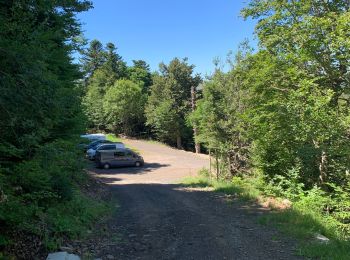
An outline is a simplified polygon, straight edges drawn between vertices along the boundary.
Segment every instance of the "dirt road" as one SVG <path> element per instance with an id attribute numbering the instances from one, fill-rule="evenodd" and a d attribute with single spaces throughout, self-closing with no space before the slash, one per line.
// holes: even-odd
<path id="1" fill-rule="evenodd" d="M 172 149 L 162 145 L 139 141 L 127 140 L 127 144 L 139 150 L 143 156 L 146 163 L 143 168 L 123 168 L 107 170 L 93 170 L 99 179 L 111 185 L 113 192 L 118 199 L 120 206 L 118 214 L 109 224 L 108 228 L 115 232 L 115 238 L 109 234 L 111 242 L 98 251 L 97 255 L 103 259 L 267 259 L 302 259 L 294 255 L 294 243 L 290 239 L 284 238 L 275 231 L 257 224 L 258 215 L 266 214 L 266 210 L 251 204 L 228 198 L 224 195 L 203 190 L 187 189 L 176 183 L 186 176 L 193 175 L 200 169 L 208 166 L 209 161 L 208 157 Z"/>

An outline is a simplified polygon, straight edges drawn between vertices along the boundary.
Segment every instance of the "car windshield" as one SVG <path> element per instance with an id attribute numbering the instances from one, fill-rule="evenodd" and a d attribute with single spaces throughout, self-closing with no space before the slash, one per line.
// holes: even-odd
<path id="1" fill-rule="evenodd" d="M 107 140 L 98 140 L 96 141 L 92 142 L 94 143 L 90 143 L 89 148 L 96 150 L 98 147 L 102 145 L 107 143 L 111 143 L 111 141 Z"/>
<path id="2" fill-rule="evenodd" d="M 99 144 L 101 141 L 97 140 L 92 142 L 88 145 L 89 148 L 90 146 L 90 148 L 95 146 Z"/>
<path id="3" fill-rule="evenodd" d="M 115 145 L 102 145 L 98 146 L 96 150 L 111 150 L 115 149 Z"/>

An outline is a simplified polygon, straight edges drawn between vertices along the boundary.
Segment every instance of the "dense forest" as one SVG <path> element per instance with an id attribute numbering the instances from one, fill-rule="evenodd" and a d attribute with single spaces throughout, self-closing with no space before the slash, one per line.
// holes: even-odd
<path id="1" fill-rule="evenodd" d="M 149 65 L 144 60 L 133 60 L 133 65 L 129 67 L 116 50 L 114 43 L 107 43 L 105 48 L 99 40 L 93 40 L 87 49 L 82 51 L 81 61 L 86 77 L 83 84 L 84 95 L 82 104 L 89 123 L 89 128 L 93 131 L 104 131 L 131 136 L 147 138 L 156 138 L 161 141 L 180 148 L 193 149 L 193 132 L 191 126 L 186 119 L 193 110 L 191 90 L 198 87 L 201 80 L 200 75 L 194 75 L 194 65 L 189 65 L 187 59 L 174 58 L 168 65 L 160 62 L 159 71 L 151 73 Z"/>
<path id="2" fill-rule="evenodd" d="M 0 152 L 0 259 L 4 257 L 1 253 L 4 249 L 22 259 L 29 259 L 38 254 L 42 248 L 57 248 L 64 237 L 73 237 L 78 235 L 89 227 L 94 220 L 106 212 L 107 206 L 97 200 L 87 197 L 81 190 L 87 180 L 83 167 L 81 155 L 76 147 L 79 135 L 85 131 L 85 117 L 81 108 L 82 92 L 78 84 L 83 75 L 78 65 L 73 63 L 72 54 L 82 47 L 79 38 L 81 34 L 80 25 L 76 18 L 76 13 L 88 10 L 91 6 L 90 1 L 20 1 L 0 1 Z"/>
<path id="3" fill-rule="evenodd" d="M 39 237 L 48 248 L 56 248 L 62 236 L 76 236 L 106 209 L 106 205 L 83 194 L 80 187 L 86 180 L 80 153 L 77 147 L 79 134 L 87 131 L 120 134 L 141 138 L 155 139 L 181 149 L 210 153 L 215 160 L 215 173 L 218 180 L 228 181 L 238 177 L 242 179 L 259 178 L 260 188 L 270 195 L 286 197 L 294 202 L 301 201 L 328 221 L 339 237 L 347 240 L 350 236 L 350 110 L 350 21 L 348 0 L 326 1 L 317 0 L 287 1 L 274 0 L 266 1 L 252 0 L 242 12 L 244 19 L 257 19 L 256 34 L 259 44 L 255 50 L 246 42 L 242 43 L 237 53 L 227 59 L 228 71 L 216 66 L 213 74 L 207 77 L 196 74 L 193 65 L 185 58 L 175 58 L 167 64 L 161 62 L 157 71 L 152 72 L 146 61 L 134 59 L 131 66 L 125 62 L 113 43 L 102 44 L 98 39 L 84 44 L 76 14 L 92 7 L 90 1 L 13 1 L 0 2 L 0 249 L 15 250 L 10 239 L 23 234 L 33 234 Z M 74 62 L 73 55 L 80 52 L 79 64 Z"/>

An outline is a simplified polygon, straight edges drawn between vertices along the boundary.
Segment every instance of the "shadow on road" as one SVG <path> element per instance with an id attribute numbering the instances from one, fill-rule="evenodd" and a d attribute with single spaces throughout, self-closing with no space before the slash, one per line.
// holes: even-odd
<path id="1" fill-rule="evenodd" d="M 117 216 L 110 222 L 111 232 L 120 234 L 122 240 L 103 251 L 101 255 L 110 254 L 115 256 L 119 259 L 302 259 L 294 255 L 294 242 L 279 236 L 277 232 L 270 228 L 258 225 L 256 216 L 268 214 L 268 210 L 252 202 L 243 202 L 233 195 L 227 195 L 203 189 L 186 187 L 178 184 L 115 184 L 118 178 L 111 179 L 96 175 L 97 178 L 110 185 L 111 189 L 118 199 L 119 208 Z"/>
<path id="2" fill-rule="evenodd" d="M 118 174 L 146 174 L 160 168 L 170 167 L 170 165 L 169 164 L 151 163 L 145 163 L 143 166 L 139 167 L 132 167 L 128 166 L 124 167 L 117 167 L 109 169 L 104 169 L 98 168 L 93 164 L 92 163 L 88 169 L 91 173 L 97 174 L 111 175 Z"/>

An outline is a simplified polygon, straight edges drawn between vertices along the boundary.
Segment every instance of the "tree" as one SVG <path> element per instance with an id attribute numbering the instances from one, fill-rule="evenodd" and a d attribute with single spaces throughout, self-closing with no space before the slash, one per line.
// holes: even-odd
<path id="1" fill-rule="evenodd" d="M 106 77 L 108 77 L 107 80 L 107 85 L 111 86 L 112 85 L 113 85 L 115 81 L 119 79 L 126 78 L 127 76 L 127 66 L 120 55 L 116 52 L 117 49 L 113 43 L 107 43 L 106 46 L 107 51 L 106 55 L 106 59 L 103 65 L 102 64 L 102 69 L 105 70 Z"/>
<path id="2" fill-rule="evenodd" d="M 143 113 L 144 109 L 145 101 L 146 96 L 142 92 L 142 87 L 139 85 L 129 80 L 118 80 L 106 93 L 103 102 L 103 106 L 108 129 L 116 133 L 124 133 L 128 135 L 132 135 L 137 131 L 139 127 L 143 125 L 144 119 Z"/>
<path id="3" fill-rule="evenodd" d="M 82 103 L 86 117 L 87 115 L 88 122 L 88 127 L 91 129 L 104 130 L 106 127 L 104 116 L 103 103 L 103 99 L 107 90 L 110 86 L 108 81 L 110 75 L 106 74 L 106 71 L 102 69 L 97 69 L 90 79 L 87 88 L 85 95 L 83 96 Z"/>
<path id="4" fill-rule="evenodd" d="M 96 39 L 95 39 L 90 42 L 90 47 L 86 50 L 81 51 L 82 55 L 81 59 L 80 57 L 80 62 L 82 63 L 82 67 L 87 79 L 89 79 L 97 69 L 101 67 L 106 61 L 106 57 L 107 55 L 105 51 L 101 42 Z"/>
<path id="5" fill-rule="evenodd" d="M 48 210 L 57 205 L 63 205 L 74 197 L 73 186 L 79 172 L 78 162 L 74 146 L 69 145 L 69 140 L 76 136 L 84 130 L 83 119 L 80 103 L 81 93 L 76 83 L 83 77 L 78 66 L 72 62 L 72 53 L 79 50 L 82 46 L 77 45 L 75 38 L 81 34 L 80 23 L 76 18 L 76 14 L 89 9 L 91 5 L 90 1 L 78 0 L 36 1 L 1 1 L 0 6 L 0 165 L 0 188 L 1 200 L 0 207 L 1 241 L 8 241 L 20 239 L 6 236 L 21 233 L 37 234 L 39 238 L 51 236 L 52 224 L 47 220 L 49 216 Z"/>
<path id="6" fill-rule="evenodd" d="M 106 43 L 106 52 L 99 41 L 95 40 L 91 42 L 89 51 L 85 53 L 82 59 L 84 68 L 90 68 L 91 72 L 86 71 L 88 77 L 86 81 L 85 92 L 82 102 L 85 114 L 87 116 L 89 123 L 89 128 L 101 130 L 106 129 L 105 116 L 103 108 L 103 100 L 105 95 L 109 88 L 113 86 L 117 80 L 127 77 L 127 66 L 120 55 L 116 51 L 116 46 L 112 43 Z"/>
<path id="7" fill-rule="evenodd" d="M 0 105 L 0 141 L 1 151 L 9 149 L 16 152 L 16 156 L 11 152 L 11 161 L 15 158 L 27 158 L 32 156 L 35 149 L 41 144 L 59 137 L 67 136 L 79 121 L 79 94 L 76 88 L 75 83 L 81 76 L 76 65 L 72 64 L 70 53 L 77 47 L 74 43 L 74 38 L 80 34 L 80 27 L 75 18 L 75 13 L 90 8 L 90 1 L 58 1 L 47 3 L 37 1 L 19 4 L 15 1 L 5 1 L 0 6 L 0 82 L 1 86 Z"/>
<path id="8" fill-rule="evenodd" d="M 192 139 L 193 134 L 191 129 L 186 124 L 186 118 L 191 110 L 191 86 L 198 86 L 201 80 L 198 75 L 193 76 L 193 72 L 194 66 L 187 63 L 187 59 L 180 60 L 175 57 L 168 66 L 161 62 L 160 67 L 160 75 L 155 75 L 153 83 L 151 87 L 151 93 L 146 108 L 147 124 L 151 126 L 160 140 L 168 142 L 172 144 L 176 144 L 178 148 L 182 148 L 182 138 L 187 140 Z"/>
<path id="9" fill-rule="evenodd" d="M 149 66 L 145 61 L 141 60 L 133 60 L 133 66 L 129 68 L 128 72 L 129 76 L 129 79 L 135 82 L 136 83 L 142 84 L 144 93 L 148 93 L 149 88 L 152 84 L 152 77 Z"/>
<path id="10" fill-rule="evenodd" d="M 220 157 L 221 167 L 216 168 L 221 172 L 217 172 L 217 176 L 225 177 L 245 173 L 249 170 L 249 156 L 250 142 L 247 136 L 247 125 L 242 115 L 246 112 L 247 106 L 246 102 L 248 94 L 244 84 L 244 76 L 247 72 L 248 68 L 245 61 L 251 54 L 243 49 L 236 56 L 235 62 L 231 62 L 232 67 L 230 72 L 224 73 L 220 69 L 216 69 L 215 73 L 203 84 L 202 97 L 197 103 L 197 107 L 190 117 L 191 124 L 197 126 L 198 136 L 195 138 L 214 154 L 218 160 Z M 227 169 L 226 173 L 223 168 Z"/>
<path id="11" fill-rule="evenodd" d="M 327 182 L 333 182 L 339 184 L 346 182 L 345 172 L 349 169 L 348 118 L 348 111 L 349 95 L 348 91 L 349 79 L 348 71 L 349 65 L 349 42 L 345 36 L 349 34 L 349 1 L 317 1 L 313 0 L 299 1 L 254 1 L 242 12 L 245 17 L 259 18 L 257 32 L 262 50 L 251 61 L 251 72 L 247 79 L 251 93 L 251 103 L 250 121 L 253 127 L 252 135 L 256 148 L 253 152 L 256 156 L 256 165 L 262 168 L 264 173 L 272 179 L 275 175 L 286 175 L 289 169 L 298 167 L 302 179 L 310 188 L 315 184 L 321 184 L 324 188 Z"/>
<path id="12" fill-rule="evenodd" d="M 316 78 L 308 72 L 282 60 L 278 57 L 272 56 L 267 52 L 259 52 L 251 61 L 250 73 L 247 75 L 246 82 L 250 89 L 250 97 L 248 103 L 250 108 L 247 112 L 246 118 L 250 126 L 249 134 L 254 144 L 252 151 L 254 164 L 264 172 L 266 178 L 271 180 L 278 176 L 288 177 L 288 170 L 298 169 L 301 181 L 309 188 L 316 184 L 324 185 L 327 180 L 339 184 L 343 182 L 345 177 L 344 173 L 349 166 L 348 161 L 349 155 L 347 131 L 348 113 L 343 110 L 334 109 L 333 98 L 333 92 L 329 90 L 325 92 L 324 87 L 319 85 Z"/>
<path id="13" fill-rule="evenodd" d="M 350 19 L 348 14 L 350 6 L 348 0 L 330 1 L 311 0 L 299 1 L 276 0 L 268 1 L 264 1 L 252 0 L 247 8 L 243 9 L 242 13 L 244 17 L 260 18 L 256 28 L 259 39 L 260 45 L 272 53 L 292 62 L 300 69 L 304 70 L 318 78 L 316 82 L 326 91 L 330 88 L 334 93 L 332 99 L 333 105 L 337 106 L 340 100 L 346 98 L 344 94 L 348 95 L 349 91 L 347 87 L 350 82 L 350 78 L 348 74 L 348 69 L 350 54 L 350 43 L 348 40 Z"/>

